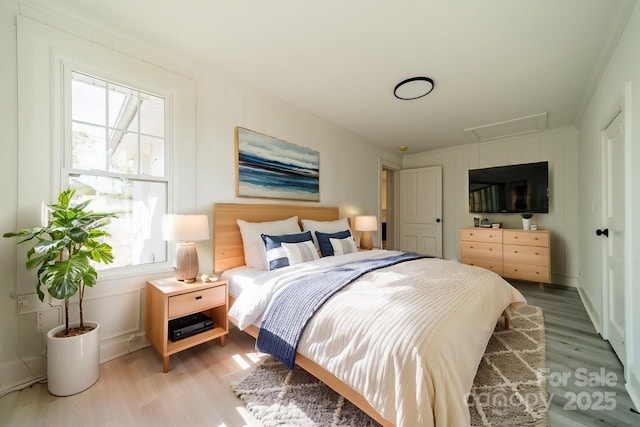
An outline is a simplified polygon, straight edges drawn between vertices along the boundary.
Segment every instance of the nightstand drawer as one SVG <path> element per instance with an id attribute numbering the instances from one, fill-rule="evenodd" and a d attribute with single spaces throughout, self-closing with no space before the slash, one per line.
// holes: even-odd
<path id="1" fill-rule="evenodd" d="M 169 319 L 183 316 L 192 313 L 205 310 L 220 305 L 226 304 L 226 285 L 221 285 L 210 288 L 199 290 L 183 294 L 172 296 L 168 298 L 168 315 Z"/>

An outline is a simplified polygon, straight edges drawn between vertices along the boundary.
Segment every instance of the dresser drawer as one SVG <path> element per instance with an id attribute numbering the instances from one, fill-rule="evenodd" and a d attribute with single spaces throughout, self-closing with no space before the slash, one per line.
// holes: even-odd
<path id="1" fill-rule="evenodd" d="M 503 253 L 503 248 L 501 244 L 497 243 L 471 242 L 467 241 L 461 241 L 461 258 L 466 259 L 481 259 L 493 262 L 498 262 L 502 263 Z"/>
<path id="2" fill-rule="evenodd" d="M 168 317 L 171 319 L 211 308 L 218 305 L 222 305 L 226 304 L 226 284 L 179 295 L 172 296 L 168 298 Z"/>
<path id="3" fill-rule="evenodd" d="M 549 231 L 528 231 L 504 230 L 503 237 L 503 243 L 506 244 L 520 245 L 544 247 L 549 247 Z"/>
<path id="4" fill-rule="evenodd" d="M 498 229 L 491 229 L 473 228 L 471 229 L 461 229 L 461 241 L 470 241 L 479 242 L 494 243 L 501 244 L 503 239 L 502 230 Z"/>
<path id="5" fill-rule="evenodd" d="M 513 264 L 505 263 L 503 267 L 503 276 L 509 278 L 519 279 L 538 282 L 550 283 L 550 271 L 548 267 L 538 266 L 533 265 Z"/>
<path id="6" fill-rule="evenodd" d="M 462 258 L 462 263 L 464 264 L 481 267 L 492 271 L 500 275 L 504 274 L 503 273 L 503 267 L 502 262 L 492 262 L 485 259 Z"/>
<path id="7" fill-rule="evenodd" d="M 549 266 L 549 247 L 512 245 L 503 245 L 503 260 L 504 264 L 526 264 L 547 267 Z"/>

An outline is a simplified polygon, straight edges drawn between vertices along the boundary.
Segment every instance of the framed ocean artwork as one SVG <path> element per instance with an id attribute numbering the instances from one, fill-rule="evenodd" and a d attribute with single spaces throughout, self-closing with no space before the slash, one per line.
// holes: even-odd
<path id="1" fill-rule="evenodd" d="M 237 126 L 235 130 L 237 171 L 236 178 L 236 196 L 241 197 L 281 199 L 311 201 L 318 202 L 320 198 L 319 189 L 319 152 Z"/>

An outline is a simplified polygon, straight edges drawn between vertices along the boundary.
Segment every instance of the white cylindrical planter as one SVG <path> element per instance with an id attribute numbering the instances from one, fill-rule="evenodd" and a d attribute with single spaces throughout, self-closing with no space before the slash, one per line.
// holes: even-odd
<path id="1" fill-rule="evenodd" d="M 522 218 L 523 231 L 524 230 L 529 230 L 530 228 L 530 219 L 526 218 Z"/>
<path id="2" fill-rule="evenodd" d="M 94 330 L 81 335 L 64 338 L 54 338 L 55 333 L 65 329 L 63 325 L 54 328 L 47 333 L 47 366 L 48 388 L 50 393 L 57 396 L 69 396 L 85 390 L 95 383 L 98 379 L 100 374 L 99 366 L 100 362 L 100 343 L 99 324 L 94 322 L 84 322 L 85 326 L 93 326 Z M 75 327 L 80 324 L 74 324 L 69 327 Z"/>

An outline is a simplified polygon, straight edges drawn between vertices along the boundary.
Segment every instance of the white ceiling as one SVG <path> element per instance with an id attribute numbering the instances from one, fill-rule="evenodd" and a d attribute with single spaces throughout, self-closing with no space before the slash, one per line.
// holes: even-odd
<path id="1" fill-rule="evenodd" d="M 383 147 L 409 146 L 408 153 L 472 142 L 464 129 L 547 112 L 547 127 L 552 129 L 576 124 L 627 20 L 635 0 L 387 0 L 270 0 L 266 1 L 166 0 L 26 0 L 22 1 L 50 11 L 104 27 L 121 34 L 163 47 L 186 59 L 206 64 L 219 73 L 329 120 Z M 436 82 L 432 94 L 411 102 L 394 99 L 393 88 L 400 80 L 419 75 L 429 76 Z"/>

